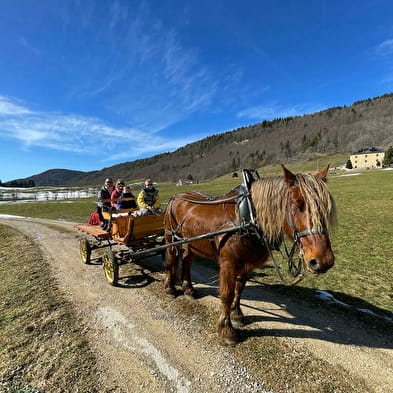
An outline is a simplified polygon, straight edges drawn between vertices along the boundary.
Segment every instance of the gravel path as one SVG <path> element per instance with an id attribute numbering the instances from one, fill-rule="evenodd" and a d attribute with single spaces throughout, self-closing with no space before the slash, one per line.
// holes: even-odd
<path id="1" fill-rule="evenodd" d="M 111 287 L 106 281 L 100 263 L 85 265 L 80 262 L 78 238 L 82 235 L 70 223 L 0 216 L 0 222 L 11 226 L 32 237 L 42 249 L 53 270 L 55 278 L 67 298 L 72 301 L 84 321 L 86 333 L 97 356 L 102 386 L 112 386 L 114 392 L 185 393 L 257 393 L 274 392 L 266 389 L 261 375 L 251 371 L 245 359 L 238 360 L 233 349 L 221 346 L 214 331 L 205 328 L 197 311 L 183 313 L 171 306 L 184 302 L 182 306 L 192 310 L 194 302 L 181 297 L 174 300 L 167 299 L 162 293 L 162 260 L 158 257 L 153 257 L 138 265 L 127 265 L 120 273 L 127 278 L 123 287 Z M 349 326 L 331 315 L 323 315 L 306 304 L 279 298 L 265 287 L 252 283 L 246 287 L 242 303 L 245 316 L 253 322 L 247 327 L 253 334 L 262 336 L 269 332 L 293 348 L 305 347 L 317 356 L 335 366 L 342 368 L 350 375 L 366 381 L 369 392 L 382 393 L 393 392 L 393 337 L 376 336 L 371 338 L 367 332 L 359 331 L 356 326 Z M 196 301 L 208 309 L 219 310 L 215 278 L 195 266 L 194 277 L 198 283 L 196 287 L 203 296 Z M 289 386 L 285 392 L 300 391 Z"/>

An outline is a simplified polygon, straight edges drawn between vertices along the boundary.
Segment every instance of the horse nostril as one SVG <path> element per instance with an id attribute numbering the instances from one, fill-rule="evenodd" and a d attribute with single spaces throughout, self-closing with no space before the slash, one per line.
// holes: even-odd
<path id="1" fill-rule="evenodd" d="M 319 263 L 317 259 L 312 259 L 309 261 L 309 265 L 311 269 L 315 271 L 319 269 Z"/>

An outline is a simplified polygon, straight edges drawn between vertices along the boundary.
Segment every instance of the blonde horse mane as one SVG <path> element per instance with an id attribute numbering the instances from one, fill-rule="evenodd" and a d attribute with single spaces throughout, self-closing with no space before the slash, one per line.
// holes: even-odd
<path id="1" fill-rule="evenodd" d="M 283 177 L 268 177 L 259 179 L 252 184 L 251 192 L 253 203 L 255 207 L 257 218 L 262 230 L 266 235 L 269 241 L 273 242 L 281 238 L 283 234 L 283 227 L 288 207 L 288 201 L 289 187 L 285 182 Z M 334 200 L 327 188 L 326 183 L 317 176 L 309 174 L 296 174 L 296 179 L 295 183 L 299 188 L 304 200 L 309 221 L 311 227 L 321 229 L 325 227 L 332 230 L 336 225 L 337 221 L 336 216 L 336 208 Z"/>

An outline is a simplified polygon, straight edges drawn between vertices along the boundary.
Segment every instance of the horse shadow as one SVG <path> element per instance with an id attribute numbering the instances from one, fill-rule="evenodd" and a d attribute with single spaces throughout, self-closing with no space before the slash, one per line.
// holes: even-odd
<path id="1" fill-rule="evenodd" d="M 242 298 L 242 308 L 248 310 L 245 319 L 246 328 L 239 331 L 241 340 L 246 340 L 252 337 L 271 336 L 322 340 L 340 344 L 380 348 L 393 349 L 393 337 L 391 333 L 393 326 L 393 314 L 386 310 L 374 306 L 363 299 L 338 292 L 328 291 L 336 299 L 340 299 L 339 303 L 327 301 L 317 297 L 318 290 L 302 287 L 289 287 L 281 284 L 271 285 L 256 285 L 246 286 Z M 254 306 L 256 299 L 270 303 L 270 308 Z M 264 322 L 274 327 L 268 329 L 263 327 Z"/>
<path id="2" fill-rule="evenodd" d="M 291 286 L 280 284 L 264 284 L 258 281 L 269 274 L 262 271 L 255 274 L 244 289 L 241 299 L 241 306 L 245 315 L 245 326 L 238 330 L 241 342 L 254 337 L 271 336 L 293 338 L 314 339 L 347 345 L 351 345 L 380 348 L 393 349 L 393 312 L 375 306 L 363 299 L 340 292 L 328 291 L 321 291 L 299 286 Z M 193 276 L 198 284 L 196 286 L 196 298 L 200 299 L 206 296 L 218 297 L 219 282 L 217 270 L 208 269 L 199 273 L 193 271 Z M 263 326 L 269 324 L 269 328 Z"/>
<path id="3" fill-rule="evenodd" d="M 238 330 L 241 342 L 254 337 L 272 336 L 277 337 L 312 339 L 321 340 L 341 344 L 380 348 L 393 349 L 393 337 L 391 333 L 393 325 L 393 313 L 375 306 L 363 299 L 340 292 L 328 291 L 336 299 L 340 302 L 330 302 L 317 297 L 317 290 L 299 286 L 289 286 L 281 284 L 264 284 L 251 279 L 251 285 L 246 285 L 241 298 L 241 306 L 245 314 L 245 327 Z M 140 259 L 131 263 L 132 267 L 131 273 L 122 274 L 121 269 L 118 286 L 125 288 L 141 288 L 162 280 L 156 277 L 158 273 L 163 273 L 163 259 L 159 256 Z M 198 263 L 198 271 L 192 272 L 196 287 L 196 299 L 200 299 L 210 296 L 218 298 L 218 271 L 208 266 L 203 270 Z M 260 279 L 269 274 L 260 271 L 257 278 Z M 102 264 L 102 260 L 99 256 L 92 264 Z M 181 291 L 177 291 L 176 296 L 181 295 Z M 263 303 L 258 307 L 258 300 Z M 371 312 L 363 312 L 359 310 L 368 310 Z M 264 323 L 270 326 L 264 328 Z"/>

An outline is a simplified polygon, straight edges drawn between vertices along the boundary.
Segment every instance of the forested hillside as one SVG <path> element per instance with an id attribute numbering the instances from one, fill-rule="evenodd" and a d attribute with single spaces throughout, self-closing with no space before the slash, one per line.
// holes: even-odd
<path id="1" fill-rule="evenodd" d="M 27 178 L 33 180 L 36 185 L 87 185 L 100 184 L 108 176 L 130 180 L 151 177 L 158 181 L 175 181 L 180 178 L 191 177 L 200 180 L 216 177 L 243 167 L 257 167 L 268 164 L 285 163 L 309 158 L 318 153 L 330 154 L 351 152 L 362 147 L 375 146 L 386 149 L 393 144 L 393 94 L 387 94 L 383 96 L 356 102 L 350 106 L 336 107 L 312 114 L 301 116 L 275 119 L 271 121 L 266 121 L 231 131 L 214 135 L 183 147 L 172 153 L 159 154 L 149 158 L 120 164 L 92 172 L 81 172 L 71 171 L 67 176 L 63 170 L 52 170 Z"/>

